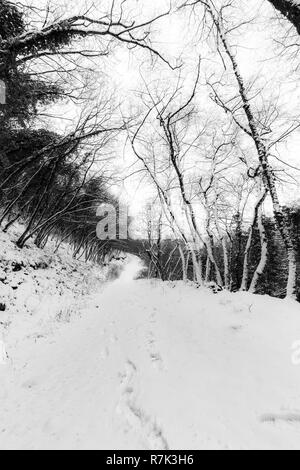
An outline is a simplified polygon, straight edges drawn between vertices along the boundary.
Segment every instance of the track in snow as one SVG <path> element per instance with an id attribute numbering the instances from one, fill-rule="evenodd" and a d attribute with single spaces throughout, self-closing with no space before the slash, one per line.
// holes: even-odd
<path id="1" fill-rule="evenodd" d="M 153 450 L 168 450 L 169 448 L 168 443 L 163 434 L 163 432 L 154 419 L 147 415 L 147 413 L 138 405 L 137 392 L 136 388 L 137 386 L 139 373 L 135 364 L 129 360 L 128 360 L 126 364 L 124 376 L 122 374 L 121 387 L 121 397 L 117 409 L 118 414 L 122 416 L 133 431 L 137 434 L 138 438 L 146 449 Z"/>

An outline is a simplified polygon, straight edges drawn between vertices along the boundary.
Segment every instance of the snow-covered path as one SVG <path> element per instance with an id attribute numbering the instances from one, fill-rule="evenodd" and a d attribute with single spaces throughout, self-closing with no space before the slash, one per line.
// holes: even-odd
<path id="1" fill-rule="evenodd" d="M 299 304 L 288 305 L 281 301 L 244 294 L 233 295 L 227 294 L 214 295 L 179 283 L 174 286 L 157 282 L 135 281 L 125 274 L 120 280 L 109 285 L 95 297 L 88 298 L 80 317 L 46 335 L 30 335 L 11 347 L 9 363 L 0 367 L 1 388 L 0 393 L 0 449 L 169 449 L 300 448 L 300 368 L 291 363 L 291 346 L 300 336 Z"/>

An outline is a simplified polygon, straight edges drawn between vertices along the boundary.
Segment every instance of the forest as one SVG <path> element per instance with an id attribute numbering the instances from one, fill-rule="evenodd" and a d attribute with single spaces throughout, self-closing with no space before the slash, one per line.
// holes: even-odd
<path id="1" fill-rule="evenodd" d="M 175 0 L 157 3 L 143 13 L 130 0 L 101 2 L 101 6 L 86 2 L 56 6 L 54 2 L 41 3 L 0 0 L 0 226 L 5 233 L 18 222 L 24 227 L 15 245 L 22 250 L 31 239 L 38 248 L 44 248 L 51 239 L 58 246 L 67 242 L 72 248 L 74 257 L 102 264 L 124 252 L 138 255 L 147 266 L 144 276 L 166 280 L 181 280 L 217 290 L 242 291 L 300 300 L 300 216 L 298 147 L 300 126 L 298 77 L 300 42 L 300 2 L 291 0 L 267 0 L 255 3 L 233 0 Z M 141 214 L 133 215 L 140 230 L 124 239 L 100 240 L 96 235 L 97 207 L 109 203 L 118 210 L 122 198 L 116 190 L 127 180 L 146 187 L 149 195 Z M 180 49 L 173 36 L 165 45 L 175 23 L 181 31 Z M 118 62 L 127 64 L 127 84 L 121 88 L 122 68 L 118 69 Z M 123 154 L 128 164 L 119 165 Z"/>

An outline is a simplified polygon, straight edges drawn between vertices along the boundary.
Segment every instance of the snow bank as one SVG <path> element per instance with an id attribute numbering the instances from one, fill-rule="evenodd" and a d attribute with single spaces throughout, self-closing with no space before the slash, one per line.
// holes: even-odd
<path id="1" fill-rule="evenodd" d="M 82 305 L 86 305 L 86 298 L 102 289 L 104 284 L 113 272 L 120 272 L 122 263 L 115 263 L 106 268 L 101 267 L 92 263 L 87 263 L 73 259 L 70 248 L 67 244 L 63 244 L 56 253 L 54 244 L 49 243 L 46 248 L 42 250 L 36 247 L 33 242 L 29 242 L 21 251 L 14 242 L 19 238 L 22 227 L 18 226 L 5 235 L 1 230 L 0 232 L 0 341 L 7 343 L 9 334 L 11 345 L 13 336 L 16 343 L 28 335 L 33 338 L 39 338 L 49 331 L 57 328 L 61 322 L 70 322 L 73 315 L 77 315 Z"/>

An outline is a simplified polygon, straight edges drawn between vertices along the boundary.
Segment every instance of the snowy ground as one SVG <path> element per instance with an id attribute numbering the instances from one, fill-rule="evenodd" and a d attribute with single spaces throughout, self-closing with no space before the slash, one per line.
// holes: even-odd
<path id="1" fill-rule="evenodd" d="M 245 294 L 212 293 L 179 283 L 175 284 L 133 280 L 137 267 L 134 261 L 119 280 L 101 287 L 97 293 L 83 295 L 75 313 L 60 320 L 51 316 L 41 323 L 32 316 L 31 331 L 20 321 L 6 331 L 5 342 L 9 358 L 0 368 L 0 449 L 223 449 L 300 448 L 300 365 L 296 365 L 297 354 L 290 348 L 300 337 L 300 308 L 298 304 Z"/>

